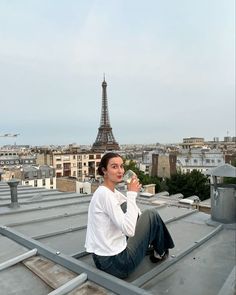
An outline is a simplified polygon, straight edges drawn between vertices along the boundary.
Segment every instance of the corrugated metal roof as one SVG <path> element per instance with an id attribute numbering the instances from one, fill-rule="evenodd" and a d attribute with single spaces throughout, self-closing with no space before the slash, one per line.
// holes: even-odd
<path id="1" fill-rule="evenodd" d="M 211 216 L 197 210 L 165 204 L 158 206 L 152 203 L 155 197 L 150 200 L 139 198 L 138 202 L 141 210 L 155 206 L 171 233 L 175 242 L 175 248 L 170 250 L 170 257 L 164 262 L 157 264 L 151 263 L 147 255 L 143 261 L 132 275 L 126 280 L 118 279 L 95 268 L 91 255 L 85 252 L 84 245 L 86 230 L 88 206 L 92 195 L 80 195 L 76 193 L 61 193 L 55 190 L 45 190 L 37 188 L 18 186 L 18 201 L 21 207 L 13 209 L 9 207 L 10 201 L 10 189 L 6 183 L 0 181 L 0 234 L 0 267 L 8 261 L 32 250 L 37 248 L 37 254 L 0 271 L 1 294 L 7 295 L 12 294 L 47 294 L 67 283 L 72 290 L 66 294 L 161 294 L 178 295 L 183 294 L 194 295 L 205 294 L 210 295 L 221 294 L 234 294 L 234 286 L 233 277 L 235 270 L 235 228 L 216 223 L 209 222 Z M 80 282 L 79 287 L 72 288 L 74 281 Z"/>

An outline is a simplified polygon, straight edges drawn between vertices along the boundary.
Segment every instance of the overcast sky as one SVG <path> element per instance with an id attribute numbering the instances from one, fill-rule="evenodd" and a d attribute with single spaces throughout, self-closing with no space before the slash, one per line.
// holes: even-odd
<path id="1" fill-rule="evenodd" d="M 7 133 L 19 133 L 18 138 L 8 138 L 0 137 L 0 146 L 11 143 L 36 145 L 77 143 L 82 144 L 91 144 L 95 141 L 100 123 L 103 73 L 106 75 L 109 113 L 113 133 L 119 144 L 138 143 L 167 143 L 182 142 L 183 137 L 203 137 L 208 140 L 218 137 L 222 140 L 224 136 L 235 136 L 235 0 L 229 0 L 83 0 L 0 0 L 0 135 Z"/>

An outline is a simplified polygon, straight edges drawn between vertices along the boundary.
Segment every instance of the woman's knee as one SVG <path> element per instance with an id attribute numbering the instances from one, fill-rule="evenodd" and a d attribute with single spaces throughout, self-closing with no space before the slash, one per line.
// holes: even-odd
<path id="1" fill-rule="evenodd" d="M 142 214 L 142 215 L 147 216 L 151 219 L 154 218 L 159 217 L 159 214 L 157 210 L 158 209 L 152 208 L 148 209 L 146 209 Z"/>

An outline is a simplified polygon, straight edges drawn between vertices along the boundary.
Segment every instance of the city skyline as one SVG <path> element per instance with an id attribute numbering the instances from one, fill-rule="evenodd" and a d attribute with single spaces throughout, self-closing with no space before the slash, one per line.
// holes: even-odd
<path id="1" fill-rule="evenodd" d="M 63 144 L 76 143 L 80 145 L 92 145 L 95 140 L 100 121 L 103 73 L 106 74 L 108 104 L 111 126 L 118 144 L 163 143 L 181 142 L 184 137 L 202 137 L 209 141 L 216 137 L 235 136 L 235 25 L 235 2 L 215 0 L 185 1 L 145 1 L 87 1 L 82 3 L 77 1 L 34 1 L 20 1 L 1 1 L 0 6 L 0 33 L 1 123 L 0 134 L 11 133 L 20 135 L 14 138 L 0 137 L 0 146 L 14 143 L 36 145 Z"/>

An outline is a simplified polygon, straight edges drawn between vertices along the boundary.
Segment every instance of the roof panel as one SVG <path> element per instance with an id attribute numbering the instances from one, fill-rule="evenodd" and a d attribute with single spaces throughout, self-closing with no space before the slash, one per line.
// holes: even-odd
<path id="1" fill-rule="evenodd" d="M 17 265 L 9 268 L 5 270 L 1 271 L 0 279 L 1 293 L 1 294 L 8 295 L 16 294 L 19 295 L 43 295 L 47 294 L 53 290 L 36 275 L 29 270 L 21 264 L 17 264 Z"/>
<path id="2" fill-rule="evenodd" d="M 189 254 L 174 265 L 163 272 L 141 287 L 147 290 L 150 290 L 153 294 L 160 293 L 158 294 L 179 295 L 186 294 L 197 295 L 202 294 L 213 295 L 218 294 L 222 286 L 235 265 L 235 232 L 228 230 L 224 230 L 220 232 L 212 239 Z"/>
<path id="3" fill-rule="evenodd" d="M 4 236 L 0 235 L 0 263 L 2 263 L 14 257 L 24 253 L 28 251 L 28 249 L 22 246 L 8 238 Z"/>

